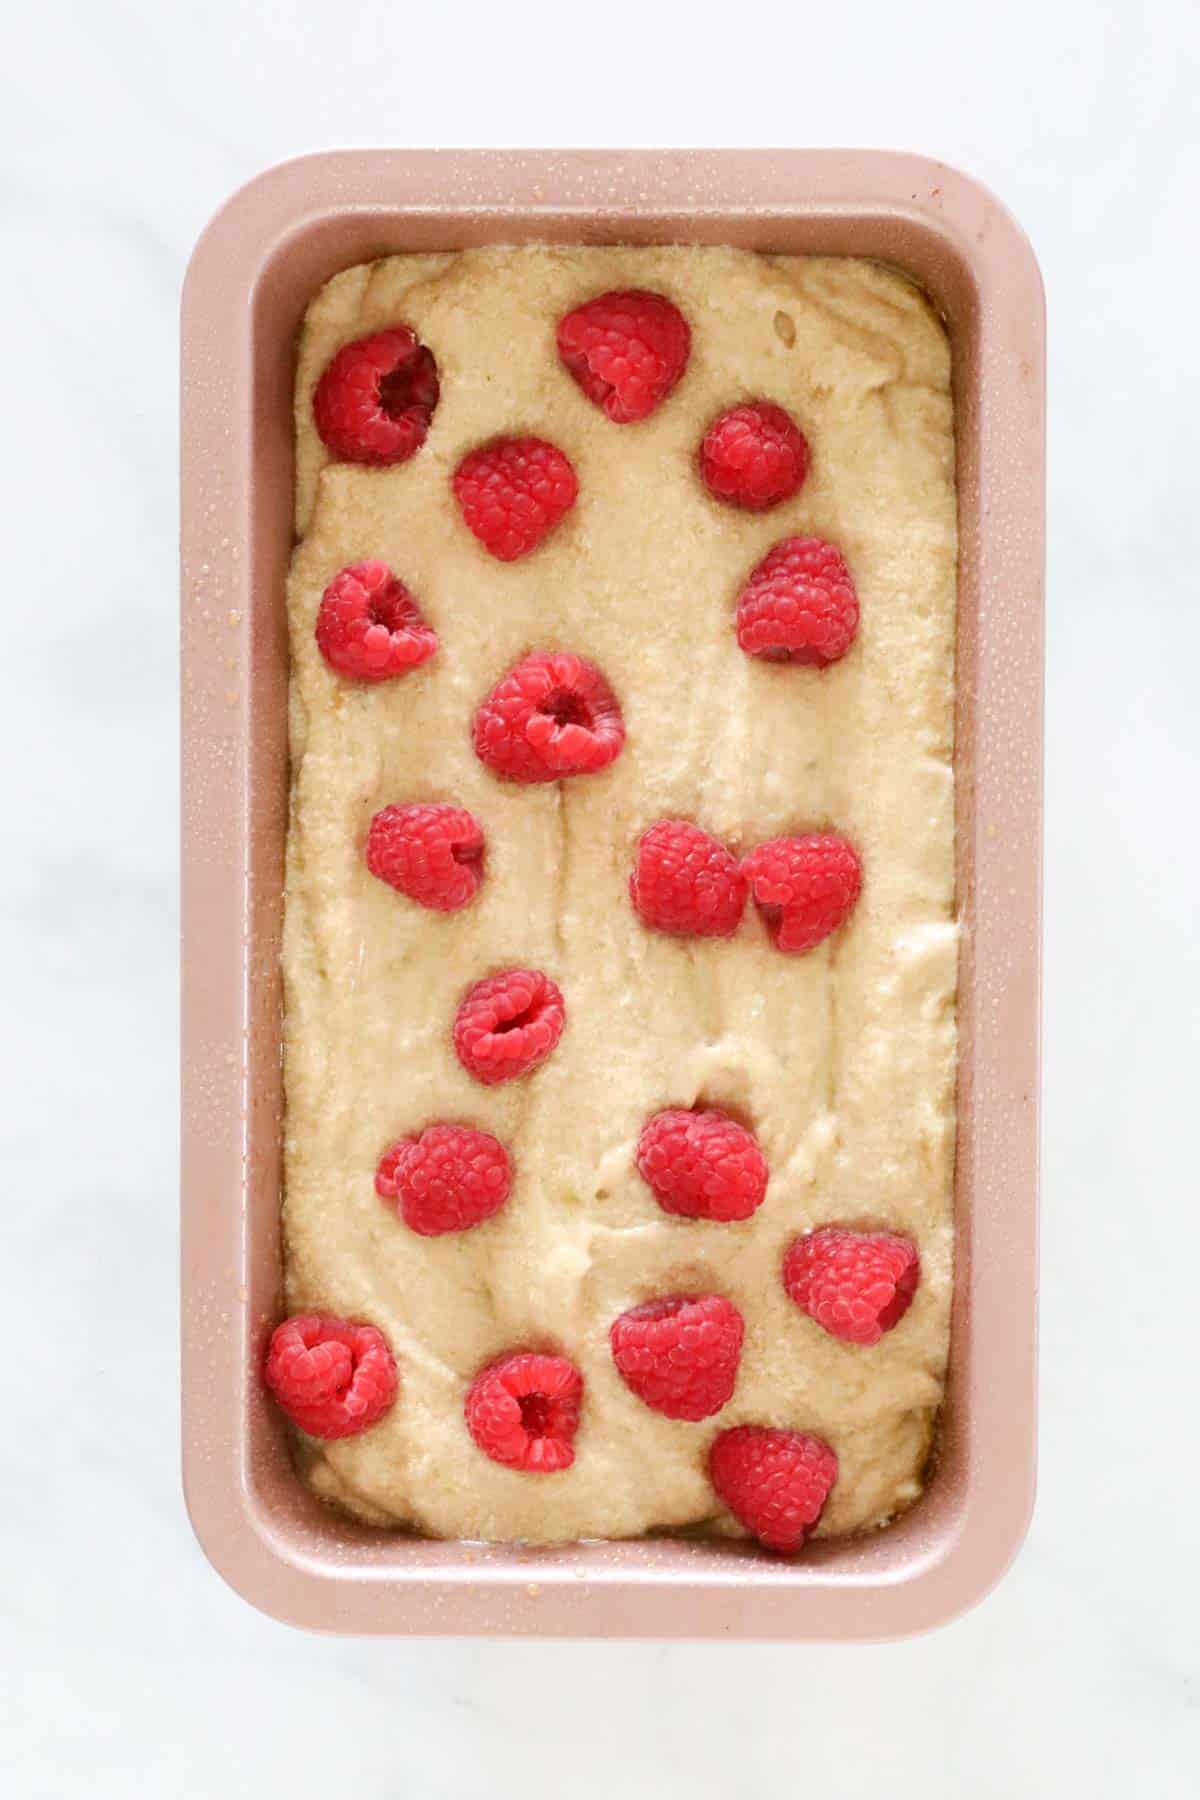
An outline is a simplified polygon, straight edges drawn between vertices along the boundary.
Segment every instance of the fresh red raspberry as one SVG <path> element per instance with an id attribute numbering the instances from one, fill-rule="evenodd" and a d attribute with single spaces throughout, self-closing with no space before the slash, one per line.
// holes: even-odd
<path id="1" fill-rule="evenodd" d="M 281 1323 L 272 1334 L 264 1367 L 264 1380 L 284 1412 L 301 1430 L 314 1437 L 334 1440 L 363 1432 L 388 1413 L 396 1397 L 398 1381 L 394 1357 L 382 1333 L 373 1326 L 317 1315 L 296 1315 Z"/>
<path id="2" fill-rule="evenodd" d="M 696 1421 L 712 1416 L 726 1404 L 734 1390 L 744 1336 L 744 1323 L 740 1311 L 724 1296 L 711 1294 L 694 1298 L 681 1295 L 659 1298 L 631 1309 L 615 1319 L 609 1331 L 613 1360 L 626 1385 L 652 1410 L 672 1419 Z"/>
<path id="3" fill-rule="evenodd" d="M 553 780 L 572 775 L 599 772 L 614 760 L 623 746 L 625 733 L 620 704 L 602 672 L 593 664 L 573 654 L 535 652 L 523 658 L 492 690 L 476 711 L 473 729 L 474 748 L 481 761 L 500 777 L 525 784 Z"/>
<path id="4" fill-rule="evenodd" d="M 753 1134 L 718 1109 L 670 1109 L 655 1114 L 642 1129 L 635 1154 L 636 1166 L 665 1212 L 692 1218 L 726 1222 L 748 1219 L 763 1202 L 769 1177 L 768 1165 Z"/>
<path id="5" fill-rule="evenodd" d="M 825 666 L 843 657 L 857 635 L 859 607 L 854 584 L 843 557 L 836 547 L 818 538 L 789 537 L 773 547 L 752 572 L 739 598 L 737 609 L 737 638 L 744 652 L 764 660 Z"/>
<path id="6" fill-rule="evenodd" d="M 316 642 L 328 666 L 343 677 L 374 683 L 403 675 L 430 659 L 439 647 L 437 635 L 424 619 L 407 588 L 382 560 L 367 560 L 341 569 L 325 590 L 319 608 L 315 630 Z"/>
<path id="7" fill-rule="evenodd" d="M 469 904 L 482 882 L 485 842 L 481 824 L 468 810 L 445 804 L 416 803 L 403 806 L 389 806 L 374 814 L 369 827 L 365 856 L 368 869 L 374 876 L 422 905 L 438 911 L 455 911 Z"/>
<path id="8" fill-rule="evenodd" d="M 453 1028 L 454 1045 L 462 1066 L 483 1085 L 495 1085 L 521 1077 L 541 1063 L 558 1044 L 565 1018 L 564 1000 L 558 986 L 542 972 L 513 968 L 481 980 L 471 987 L 458 1009 Z"/>
<path id="9" fill-rule="evenodd" d="M 919 1251 L 909 1238 L 889 1232 L 864 1233 L 840 1227 L 824 1227 L 796 1238 L 783 1258 L 783 1284 L 790 1298 L 825 1330 L 843 1342 L 871 1346 L 898 1323 L 910 1307 L 920 1279 Z"/>
<path id="10" fill-rule="evenodd" d="M 467 1230 L 495 1214 L 504 1204 L 511 1188 L 511 1166 L 505 1147 L 490 1133 L 452 1124 L 436 1124 L 391 1146 L 379 1161 L 374 1185 L 381 1198 L 395 1203 L 400 1217 L 411 1230 L 425 1237 Z"/>
<path id="11" fill-rule="evenodd" d="M 829 1445 L 817 1436 L 789 1430 L 743 1426 L 719 1433 L 710 1450 L 709 1473 L 716 1492 L 738 1521 L 766 1547 L 786 1554 L 799 1549 L 817 1525 L 838 1473 L 837 1457 Z"/>
<path id="12" fill-rule="evenodd" d="M 464 1408 L 467 1426 L 477 1446 L 494 1462 L 527 1472 L 552 1473 L 569 1467 L 574 1460 L 573 1442 L 579 1423 L 583 1386 L 581 1373 L 564 1357 L 516 1351 L 497 1359 L 476 1377 L 467 1394 Z"/>
<path id="13" fill-rule="evenodd" d="M 744 910 L 749 885 L 734 856 L 719 840 L 687 821 L 665 818 L 648 829 L 639 840 L 629 886 L 632 903 L 641 920 L 651 928 L 674 935 L 728 937 L 736 931 Z"/>
<path id="14" fill-rule="evenodd" d="M 781 837 L 757 846 L 743 861 L 743 870 L 749 880 L 751 893 L 775 946 L 786 953 L 808 952 L 844 923 L 858 899 L 862 882 L 861 863 L 852 845 L 835 833 L 814 833 L 796 837 Z"/>
<path id="15" fill-rule="evenodd" d="M 800 488 L 811 464 L 808 443 L 784 408 L 765 400 L 733 407 L 711 423 L 700 448 L 700 469 L 705 485 L 714 498 L 753 511 L 766 510 L 793 496 Z"/>
<path id="16" fill-rule="evenodd" d="M 564 316 L 558 325 L 557 340 L 561 361 L 590 400 L 614 423 L 621 424 L 643 420 L 666 398 L 684 372 L 690 353 L 690 328 L 680 310 L 662 295 L 640 289 L 603 293 Z"/>
<path id="17" fill-rule="evenodd" d="M 468 528 L 495 558 L 507 562 L 521 558 L 537 546 L 573 506 L 579 489 L 576 474 L 567 456 L 553 444 L 532 436 L 497 439 L 474 450 L 461 461 L 453 477 L 453 487 Z"/>
<path id="18" fill-rule="evenodd" d="M 435 358 L 408 326 L 401 326 L 354 341 L 339 350 L 323 372 L 313 395 L 313 411 L 318 433 L 328 449 L 340 460 L 373 465 L 399 464 L 410 458 L 423 444 L 440 392 Z"/>

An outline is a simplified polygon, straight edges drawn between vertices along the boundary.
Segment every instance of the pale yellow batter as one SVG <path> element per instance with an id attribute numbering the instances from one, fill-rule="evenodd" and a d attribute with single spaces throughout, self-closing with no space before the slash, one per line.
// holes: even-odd
<path id="1" fill-rule="evenodd" d="M 311 1485 L 368 1518 L 447 1536 L 557 1540 L 698 1525 L 735 1530 L 705 1476 L 706 1447 L 720 1428 L 751 1421 L 819 1432 L 841 1460 L 822 1535 L 881 1524 L 918 1495 L 944 1381 L 951 1296 L 955 954 L 952 760 L 955 539 L 953 422 L 947 337 L 922 297 L 899 276 L 859 261 L 759 257 L 727 249 L 520 248 L 388 260 L 336 276 L 308 309 L 297 384 L 297 546 L 290 580 L 292 793 L 286 907 L 286 1225 L 288 1305 L 375 1322 L 395 1348 L 402 1392 L 392 1412 L 366 1435 L 302 1450 Z M 810 955 L 787 958 L 770 947 L 752 907 L 733 941 L 675 941 L 642 928 L 626 897 L 634 842 L 663 815 L 687 815 L 740 849 L 781 833 L 835 826 L 860 847 L 866 884 L 849 926 Z M 620 697 L 629 738 L 605 774 L 528 788 L 499 783 L 473 756 L 469 727 L 475 704 L 526 650 L 571 649 L 600 664 Z M 406 322 L 436 354 L 442 395 L 424 448 L 389 471 L 329 463 L 310 418 L 313 384 L 343 342 Z M 717 1418 L 693 1425 L 650 1412 L 617 1377 L 606 1338 L 613 1316 L 652 1295 L 682 1290 L 726 1292 L 746 1316 L 746 1343 L 735 1397 Z M 646 423 L 612 426 L 557 362 L 557 318 L 596 292 L 633 285 L 664 291 L 692 325 L 692 359 L 677 389 Z M 844 551 L 862 599 L 861 634 L 846 660 L 824 671 L 756 662 L 738 651 L 731 620 L 740 583 L 773 542 L 797 532 L 826 536 Z M 839 1344 L 786 1299 L 778 1273 L 783 1250 L 797 1232 L 827 1221 L 886 1223 L 918 1240 L 924 1277 L 910 1313 L 873 1349 Z M 765 1204 L 751 1221 L 727 1226 L 666 1217 L 634 1170 L 633 1145 L 648 1114 L 697 1101 L 730 1105 L 752 1121 L 773 1172 Z M 376 1158 L 396 1138 L 442 1118 L 486 1127 L 509 1145 L 517 1176 L 505 1211 L 472 1232 L 426 1240 L 407 1231 L 373 1192 Z M 463 1423 L 464 1386 L 491 1356 L 519 1345 L 561 1349 L 582 1369 L 587 1389 L 573 1468 L 546 1478 L 498 1467 L 473 1446 Z M 581 482 L 577 507 L 536 551 L 510 566 L 492 559 L 462 525 L 449 480 L 463 453 L 495 434 L 549 437 L 571 457 Z M 321 591 L 340 566 L 381 556 L 410 587 L 442 640 L 439 654 L 418 672 L 375 688 L 348 684 L 326 669 L 312 637 Z M 424 910 L 369 876 L 361 854 L 370 815 L 384 804 L 450 798 L 474 811 L 488 834 L 487 880 L 475 904 L 451 916 Z M 513 963 L 545 969 L 563 988 L 568 1022 L 557 1052 L 529 1079 L 487 1090 L 470 1079 L 453 1056 L 449 1026 L 467 984 Z M 814 467 L 799 496 L 762 516 L 710 500 L 695 474 L 696 445 L 717 411 L 756 396 L 787 406 L 811 442 Z"/>

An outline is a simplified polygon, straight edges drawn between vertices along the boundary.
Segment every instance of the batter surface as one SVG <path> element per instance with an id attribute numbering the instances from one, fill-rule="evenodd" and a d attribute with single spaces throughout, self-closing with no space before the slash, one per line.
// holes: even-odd
<path id="1" fill-rule="evenodd" d="M 307 310 L 297 384 L 297 545 L 290 577 L 292 785 L 283 962 L 286 986 L 286 1248 L 288 1305 L 375 1323 L 396 1352 L 401 1397 L 363 1436 L 301 1447 L 313 1488 L 367 1518 L 445 1536 L 549 1541 L 687 1527 L 739 1532 L 706 1477 L 706 1449 L 717 1432 L 745 1422 L 815 1431 L 835 1448 L 841 1469 L 819 1529 L 824 1537 L 883 1523 L 918 1495 L 942 1392 L 951 1300 L 956 958 L 952 744 L 955 565 L 954 447 L 948 340 L 923 298 L 899 276 L 858 260 L 762 257 L 721 248 L 522 248 L 391 258 L 337 275 Z M 672 940 L 643 928 L 626 890 L 637 836 L 661 816 L 687 816 L 740 850 L 779 834 L 834 827 L 859 847 L 865 887 L 848 925 L 809 955 L 773 951 L 752 906 L 732 940 Z M 623 754 L 602 774 L 526 788 L 496 781 L 471 751 L 470 719 L 489 687 L 530 649 L 569 649 L 598 663 L 619 695 L 628 735 Z M 425 445 L 407 464 L 380 470 L 330 462 L 311 421 L 314 383 L 342 343 L 403 321 L 437 357 L 442 393 Z M 656 1293 L 725 1292 L 745 1315 L 746 1340 L 734 1399 L 704 1423 L 673 1422 L 644 1407 L 615 1372 L 606 1335 L 613 1317 Z M 677 389 L 647 422 L 617 428 L 587 400 L 556 358 L 556 320 L 594 293 L 633 286 L 665 292 L 691 323 L 692 359 Z M 859 638 L 844 660 L 824 670 L 762 663 L 739 652 L 731 623 L 741 582 L 775 541 L 798 532 L 831 539 L 847 558 L 863 608 Z M 786 1298 L 778 1269 L 795 1234 L 827 1222 L 887 1225 L 918 1241 L 922 1282 L 908 1315 L 872 1349 L 837 1342 Z M 650 1113 L 699 1101 L 729 1108 L 753 1126 L 772 1170 L 766 1201 L 752 1219 L 732 1226 L 667 1217 L 633 1167 L 635 1140 Z M 443 1118 L 491 1130 L 510 1148 L 516 1180 L 506 1209 L 473 1231 L 427 1239 L 407 1231 L 373 1191 L 375 1164 L 386 1145 Z M 476 1449 L 463 1424 L 463 1391 L 483 1363 L 513 1347 L 555 1348 L 575 1361 L 587 1384 L 573 1467 L 543 1478 L 501 1467 Z M 511 432 L 545 436 L 569 455 L 581 482 L 577 506 L 534 554 L 509 566 L 493 560 L 462 525 L 449 478 L 465 451 Z M 412 591 L 442 642 L 436 658 L 407 677 L 370 688 L 337 679 L 312 639 L 321 591 L 343 564 L 383 557 Z M 371 877 L 362 860 L 368 820 L 385 804 L 450 799 L 476 813 L 488 836 L 487 876 L 476 902 L 454 915 L 426 911 Z M 468 983 L 509 964 L 543 969 L 564 991 L 568 1021 L 558 1050 L 528 1079 L 487 1090 L 454 1057 L 449 1026 Z M 787 407 L 812 445 L 813 467 L 799 495 L 765 515 L 740 512 L 710 499 L 695 473 L 696 446 L 716 412 L 759 396 Z"/>

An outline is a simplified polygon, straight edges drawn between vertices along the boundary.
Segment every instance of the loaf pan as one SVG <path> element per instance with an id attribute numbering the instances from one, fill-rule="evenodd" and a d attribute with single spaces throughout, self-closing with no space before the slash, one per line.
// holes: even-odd
<path id="1" fill-rule="evenodd" d="M 316 154 L 272 169 L 232 196 L 200 238 L 187 273 L 182 318 L 183 1130 L 182 1223 L 183 1453 L 188 1508 L 202 1548 L 231 1585 L 263 1611 L 302 1627 L 361 1633 L 880 1640 L 916 1633 L 961 1612 L 992 1586 L 1016 1552 L 1029 1517 L 1034 1482 L 1044 454 L 1044 308 L 1038 267 L 1028 243 L 1004 209 L 975 182 L 938 163 L 890 152 L 415 152 L 380 150 Z M 288 776 L 285 575 L 292 545 L 293 387 L 298 329 L 307 303 L 335 271 L 381 255 L 538 240 L 571 243 L 709 243 L 763 251 L 868 257 L 898 268 L 924 288 L 950 331 L 956 411 L 959 530 L 956 773 L 960 953 L 956 1285 L 947 1394 L 934 1467 L 922 1498 L 896 1525 L 866 1538 L 814 1542 L 797 1560 L 774 1559 L 746 1543 L 655 1538 L 544 1549 L 434 1541 L 362 1528 L 316 1502 L 294 1472 L 283 1422 L 260 1386 L 262 1348 L 281 1311 L 281 926 Z"/>

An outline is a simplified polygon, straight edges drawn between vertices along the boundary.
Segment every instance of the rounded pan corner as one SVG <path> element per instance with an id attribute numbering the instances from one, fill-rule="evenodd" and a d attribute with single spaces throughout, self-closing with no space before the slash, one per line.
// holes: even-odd
<path id="1" fill-rule="evenodd" d="M 950 228 L 959 239 L 970 261 L 1002 267 L 1035 304 L 1038 317 L 1045 317 L 1045 288 L 1040 264 L 1031 239 L 1010 208 L 982 180 L 954 165 L 910 152 L 874 153 L 891 166 L 888 185 L 898 189 L 908 207 L 936 230 Z"/>
<path id="2" fill-rule="evenodd" d="M 262 1615 L 297 1629 L 320 1631 L 330 1610 L 330 1579 L 285 1555 L 278 1540 L 255 1513 L 240 1482 L 218 1487 L 209 1471 L 193 1472 L 185 1451 L 182 1474 L 183 1498 L 192 1532 L 205 1559 L 232 1592 Z"/>
<path id="3" fill-rule="evenodd" d="M 300 223 L 311 211 L 319 190 L 323 193 L 327 176 L 336 178 L 336 165 L 355 153 L 342 151 L 310 151 L 279 161 L 249 177 L 221 201 L 196 237 L 185 270 L 181 293 L 181 313 L 185 322 L 198 303 L 206 299 L 210 288 L 224 292 L 249 291 L 266 245 L 284 227 Z"/>
<path id="4" fill-rule="evenodd" d="M 1036 1459 L 1032 1440 L 1024 1479 L 990 1489 L 986 1496 L 977 1491 L 958 1525 L 923 1562 L 915 1563 L 897 1584 L 894 1628 L 886 1635 L 896 1641 L 924 1636 L 959 1620 L 989 1598 L 1012 1568 L 1028 1536 L 1036 1499 Z"/>
<path id="5" fill-rule="evenodd" d="M 934 165 L 953 178 L 956 193 L 969 208 L 973 219 L 983 221 L 993 249 L 1007 260 L 1011 271 L 1029 291 L 1031 299 L 1036 300 L 1038 319 L 1044 321 L 1046 304 L 1045 285 L 1040 262 L 1030 236 L 1010 208 L 985 184 L 976 178 L 950 165 Z"/>
<path id="6" fill-rule="evenodd" d="M 910 202 L 932 221 L 946 220 L 975 241 L 989 242 L 1005 256 L 1012 258 L 1013 267 L 1034 286 L 1044 311 L 1045 290 L 1040 264 L 1030 237 L 1009 207 L 980 179 L 957 166 L 911 152 L 880 152 L 911 187 Z"/>

